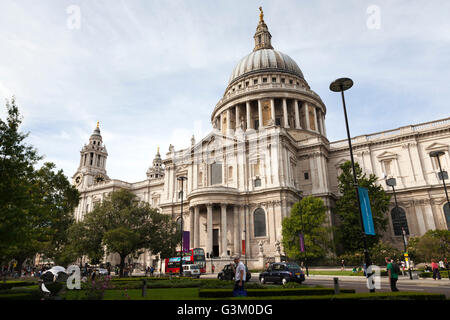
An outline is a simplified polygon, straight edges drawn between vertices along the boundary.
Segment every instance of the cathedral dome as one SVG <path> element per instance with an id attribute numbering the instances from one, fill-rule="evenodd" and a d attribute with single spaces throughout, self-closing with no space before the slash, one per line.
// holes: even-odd
<path id="1" fill-rule="evenodd" d="M 268 48 L 264 48 L 252 52 L 240 60 L 234 69 L 229 80 L 229 84 L 246 76 L 255 73 L 271 71 L 287 73 L 292 74 L 304 79 L 303 73 L 302 72 L 294 60 L 284 53 Z"/>

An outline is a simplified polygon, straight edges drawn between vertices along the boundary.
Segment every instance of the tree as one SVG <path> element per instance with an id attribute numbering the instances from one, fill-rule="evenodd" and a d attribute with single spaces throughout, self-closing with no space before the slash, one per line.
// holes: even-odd
<path id="1" fill-rule="evenodd" d="M 67 230 L 73 221 L 72 212 L 79 202 L 79 193 L 69 182 L 62 171 L 54 172 L 55 165 L 51 163 L 46 163 L 37 171 L 34 167 L 41 158 L 33 147 L 24 143 L 27 135 L 18 131 L 21 120 L 20 114 L 14 98 L 6 104 L 8 114 L 6 122 L 0 119 L 0 256 L 4 259 L 15 258 L 19 270 L 26 259 L 31 258 L 37 253 L 44 253 L 49 257 L 56 260 L 63 254 L 63 248 L 67 238 Z"/>
<path id="2" fill-rule="evenodd" d="M 421 237 L 411 238 L 408 244 L 408 251 L 412 254 L 414 259 L 418 262 L 429 262 L 433 259 L 439 260 L 450 256 L 450 231 L 446 230 L 430 230 Z"/>
<path id="3" fill-rule="evenodd" d="M 32 180 L 34 176 L 34 166 L 41 158 L 33 147 L 25 143 L 28 134 L 19 132 L 19 127 L 22 121 L 14 96 L 11 101 L 6 101 L 7 116 L 6 121 L 0 120 L 0 258 L 5 259 L 15 258 L 20 259 L 17 255 L 23 256 L 28 249 L 18 250 L 17 245 L 22 242 L 24 238 L 30 234 L 29 225 L 32 218 L 28 212 L 33 205 L 31 197 Z M 29 243 L 27 244 L 32 246 L 35 244 Z"/>
<path id="4" fill-rule="evenodd" d="M 40 218 L 41 225 L 45 228 L 45 239 L 40 247 L 42 253 L 47 257 L 51 259 L 57 264 L 61 264 L 65 265 L 73 261 L 71 257 L 67 254 L 66 249 L 68 242 L 68 231 L 70 227 L 74 222 L 73 211 L 78 204 L 80 195 L 78 191 L 68 180 L 61 170 L 54 172 L 55 165 L 52 163 L 46 163 L 36 172 L 34 182 L 34 214 Z"/>
<path id="5" fill-rule="evenodd" d="M 336 230 L 336 239 L 341 248 L 344 253 L 353 253 L 357 251 L 362 251 L 364 247 L 363 242 L 363 236 L 361 228 L 360 216 L 354 183 L 351 162 L 348 161 L 339 166 L 342 171 L 338 178 L 338 188 L 342 196 L 336 201 L 335 213 L 339 220 Z M 358 163 L 355 163 L 355 169 L 357 177 L 358 186 L 367 188 L 369 196 L 374 225 L 376 236 L 367 236 L 367 243 L 369 248 L 374 246 L 380 241 L 382 234 L 386 229 L 388 218 L 384 215 L 388 210 L 390 200 L 390 196 L 385 192 L 381 186 L 376 184 L 378 178 L 373 174 L 367 175 L 363 173 Z"/>
<path id="6" fill-rule="evenodd" d="M 92 249 L 97 248 L 97 256 L 103 255 L 105 247 L 107 253 L 118 253 L 120 260 L 120 276 L 123 276 L 123 271 L 125 264 L 125 259 L 128 255 L 138 253 L 143 249 L 150 249 L 154 255 L 164 251 L 166 246 L 177 242 L 176 224 L 171 220 L 169 216 L 160 214 L 157 210 L 151 208 L 149 204 L 139 201 L 135 195 L 129 191 L 123 189 L 111 193 L 102 203 L 95 206 L 94 210 L 86 214 L 81 224 L 83 239 L 78 241 L 82 242 L 78 247 L 84 254 L 93 255 Z M 90 248 L 85 244 L 89 242 L 93 244 Z"/>
<path id="7" fill-rule="evenodd" d="M 323 202 L 320 198 L 316 198 L 312 196 L 308 196 L 303 198 L 292 207 L 290 217 L 283 218 L 282 225 L 282 242 L 285 252 L 289 257 L 297 260 L 304 257 L 304 253 L 300 252 L 299 232 L 304 235 L 304 241 L 306 249 L 306 256 L 308 260 L 320 258 L 326 256 L 326 249 L 329 244 L 328 236 L 331 231 L 325 226 L 326 218 L 326 208 Z"/>

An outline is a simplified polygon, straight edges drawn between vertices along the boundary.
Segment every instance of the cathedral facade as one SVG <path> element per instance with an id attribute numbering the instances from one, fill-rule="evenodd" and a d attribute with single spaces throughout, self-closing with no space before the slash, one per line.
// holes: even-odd
<path id="1" fill-rule="evenodd" d="M 280 243 L 282 239 L 282 220 L 289 215 L 293 204 L 303 196 L 313 195 L 322 198 L 327 208 L 327 224 L 334 225 L 333 208 L 339 196 L 338 185 L 339 166 L 350 158 L 347 140 L 332 142 L 327 140 L 325 124 L 326 107 L 320 97 L 309 86 L 296 62 L 287 55 L 274 49 L 271 44 L 271 35 L 261 13 L 254 39 L 254 50 L 239 61 L 232 73 L 224 94 L 211 113 L 212 132 L 198 142 L 192 136 L 190 148 L 177 150 L 172 146 L 163 158 L 158 150 L 144 181 L 131 183 L 109 178 L 106 171 L 106 161 L 108 154 L 104 145 L 98 123 L 87 145 L 82 148 L 79 168 L 73 176 L 73 182 L 81 193 L 80 202 L 74 213 L 79 221 L 111 192 L 122 188 L 130 190 L 141 199 L 176 220 L 180 215 L 182 202 L 183 206 L 184 229 L 190 232 L 190 248 L 203 248 L 207 254 L 215 257 L 216 267 L 222 262 L 227 264 L 233 255 L 245 256 L 250 268 L 262 267 L 264 261 L 277 259 L 284 253 Z M 390 193 L 392 189 L 386 185 L 386 178 L 396 178 L 397 202 L 402 209 L 400 214 L 388 212 L 389 226 L 384 238 L 396 246 L 403 245 L 399 226 L 406 227 L 411 236 L 419 236 L 432 229 L 449 229 L 450 217 L 443 212 L 446 200 L 442 182 L 438 177 L 438 160 L 429 156 L 431 151 L 443 151 L 440 161 L 444 170 L 450 168 L 450 118 L 435 121 L 352 138 L 355 159 L 365 172 L 377 175 L 380 184 Z M 156 263 L 158 258 L 147 252 L 140 256 L 138 262 L 146 266 Z M 106 259 L 114 263 L 115 259 L 113 255 Z M 183 183 L 179 177 L 187 177 Z"/>

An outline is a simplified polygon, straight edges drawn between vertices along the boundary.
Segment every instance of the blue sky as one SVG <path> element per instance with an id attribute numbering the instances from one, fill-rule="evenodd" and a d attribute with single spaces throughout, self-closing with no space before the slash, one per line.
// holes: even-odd
<path id="1" fill-rule="evenodd" d="M 109 154 L 106 168 L 110 177 L 132 182 L 143 180 L 159 145 L 164 156 L 171 143 L 178 149 L 188 147 L 193 133 L 198 141 L 210 131 L 210 114 L 223 94 L 234 66 L 253 49 L 253 36 L 258 22 L 259 6 L 263 6 L 266 22 L 272 35 L 272 43 L 275 49 L 287 54 L 297 62 L 312 89 L 320 95 L 327 106 L 326 124 L 329 141 L 339 140 L 346 137 L 340 96 L 329 91 L 330 82 L 342 76 L 351 77 L 356 84 L 346 95 L 351 132 L 353 136 L 449 117 L 450 33 L 450 1 L 332 1 L 277 1 L 137 0 L 70 0 L 15 1 L 1 0 L 0 6 L 0 102 L 15 95 L 24 118 L 22 130 L 30 132 L 28 142 L 71 177 L 78 167 L 80 149 L 87 141 L 98 120 Z M 79 28 L 69 28 L 73 12 L 71 5 L 79 9 Z M 2 106 L 0 115 L 3 119 L 6 111 Z M 373 18 L 379 27 L 374 29 Z M 379 15 L 373 12 L 374 5 Z"/>

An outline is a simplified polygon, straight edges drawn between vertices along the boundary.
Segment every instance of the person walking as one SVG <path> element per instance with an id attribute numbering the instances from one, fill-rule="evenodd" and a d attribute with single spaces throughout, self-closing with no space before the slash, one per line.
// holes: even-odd
<path id="1" fill-rule="evenodd" d="M 439 266 L 437 262 L 436 264 L 436 260 L 432 259 L 431 267 L 433 274 L 433 278 L 435 281 L 437 277 L 438 280 L 441 280 L 441 274 L 440 276 Z"/>
<path id="2" fill-rule="evenodd" d="M 393 292 L 399 291 L 397 287 L 396 288 L 396 284 L 398 280 L 398 275 L 400 271 L 398 264 L 394 263 L 395 262 L 388 257 L 386 257 L 385 260 L 387 264 L 387 269 L 390 282 L 391 290 Z"/>
<path id="3" fill-rule="evenodd" d="M 243 292 L 244 290 L 244 286 L 246 279 L 246 273 L 245 266 L 241 261 L 240 263 L 240 259 L 239 255 L 234 257 L 234 262 L 236 266 L 234 292 Z"/>
<path id="4" fill-rule="evenodd" d="M 341 271 L 344 271 L 345 269 L 345 262 L 343 258 L 341 261 Z"/>

